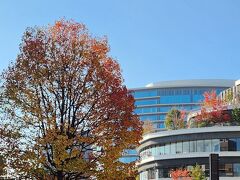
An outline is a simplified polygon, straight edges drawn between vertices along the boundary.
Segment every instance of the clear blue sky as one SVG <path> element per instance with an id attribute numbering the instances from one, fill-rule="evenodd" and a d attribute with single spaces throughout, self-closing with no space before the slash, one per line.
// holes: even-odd
<path id="1" fill-rule="evenodd" d="M 95 36 L 107 35 L 111 49 L 111 55 L 118 60 L 121 66 L 126 85 L 131 88 L 136 87 L 141 87 L 151 82 L 166 80 L 211 78 L 240 79 L 240 0 L 118 0 L 40 0 L 36 1 L 30 0 L 0 0 L 0 70 L 6 68 L 10 62 L 15 60 L 24 30 L 29 26 L 53 24 L 54 21 L 64 17 L 70 19 L 86 24 L 90 32 Z"/>

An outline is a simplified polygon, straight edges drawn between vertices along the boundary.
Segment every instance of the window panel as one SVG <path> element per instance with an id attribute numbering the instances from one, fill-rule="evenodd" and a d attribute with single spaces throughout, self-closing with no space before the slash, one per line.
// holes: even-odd
<path id="1" fill-rule="evenodd" d="M 149 108 L 137 108 L 135 109 L 135 113 L 139 114 L 140 113 L 153 113 L 157 112 L 157 107 L 151 107 Z"/>
<path id="2" fill-rule="evenodd" d="M 182 154 L 183 149 L 182 151 L 183 148 L 183 146 L 182 142 L 177 142 L 176 145 L 176 154 Z"/>
<path id="3" fill-rule="evenodd" d="M 139 98 L 148 97 L 152 97 L 157 96 L 157 90 L 146 90 L 144 91 L 134 91 L 133 94 L 134 98 Z"/>
<path id="4" fill-rule="evenodd" d="M 166 144 L 165 147 L 165 154 L 170 154 L 170 144 Z"/>
<path id="5" fill-rule="evenodd" d="M 191 141 L 189 142 L 190 146 L 190 152 L 196 152 L 197 151 L 196 146 L 196 141 Z"/>
<path id="6" fill-rule="evenodd" d="M 176 154 L 176 143 L 171 143 L 170 148 L 171 155 L 172 154 Z"/>
<path id="7" fill-rule="evenodd" d="M 136 106 L 145 105 L 154 105 L 159 104 L 159 99 L 147 99 L 143 100 L 136 100 L 135 103 Z"/>
<path id="8" fill-rule="evenodd" d="M 164 104 L 168 104 L 181 103 L 190 103 L 191 101 L 191 97 L 188 95 L 183 95 L 181 96 L 166 96 L 160 97 L 160 103 Z"/>
<path id="9" fill-rule="evenodd" d="M 220 140 L 218 139 L 212 139 L 212 151 L 217 152 L 221 151 L 220 150 Z"/>
<path id="10" fill-rule="evenodd" d="M 204 152 L 204 140 L 197 140 L 197 152 Z"/>
<path id="11" fill-rule="evenodd" d="M 211 152 L 212 151 L 211 146 L 212 148 L 211 141 L 212 140 L 205 140 L 204 142 L 205 152 Z"/>
<path id="12" fill-rule="evenodd" d="M 158 115 L 145 115 L 143 116 L 139 116 L 140 118 L 140 120 L 145 121 L 146 120 L 150 120 L 155 121 L 153 120 L 158 120 Z"/>
<path id="13" fill-rule="evenodd" d="M 234 163 L 233 166 L 234 172 L 234 176 L 240 176 L 240 163 Z"/>
<path id="14" fill-rule="evenodd" d="M 190 149 L 190 145 L 188 140 L 187 142 L 183 142 L 183 153 L 189 153 Z"/>

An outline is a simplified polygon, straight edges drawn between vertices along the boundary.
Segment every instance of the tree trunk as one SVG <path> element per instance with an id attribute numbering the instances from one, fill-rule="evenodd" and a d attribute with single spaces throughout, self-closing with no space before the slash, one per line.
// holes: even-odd
<path id="1" fill-rule="evenodd" d="M 62 171 L 58 171 L 57 174 L 57 180 L 63 180 L 63 172 Z"/>

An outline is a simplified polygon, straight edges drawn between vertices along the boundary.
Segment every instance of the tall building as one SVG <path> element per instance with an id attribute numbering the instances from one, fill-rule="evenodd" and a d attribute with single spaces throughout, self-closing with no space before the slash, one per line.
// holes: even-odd
<path id="1" fill-rule="evenodd" d="M 216 90 L 217 94 L 226 89 L 230 87 L 234 86 L 235 80 L 211 79 L 200 79 L 198 80 L 184 80 L 170 81 L 166 81 L 155 83 L 148 84 L 146 87 L 141 88 L 137 88 L 131 89 L 135 100 L 135 107 L 136 105 L 135 113 L 139 115 L 140 120 L 144 121 L 149 120 L 153 123 L 154 127 L 158 130 L 162 130 L 165 128 L 164 123 L 167 112 L 173 108 L 173 107 L 188 112 L 191 110 L 199 108 L 200 103 L 203 99 L 203 93 L 206 91 Z"/>
<path id="2" fill-rule="evenodd" d="M 151 121 L 157 131 L 166 129 L 164 123 L 167 112 L 173 108 L 176 108 L 188 112 L 194 109 L 199 108 L 200 103 L 203 99 L 203 93 L 207 91 L 216 90 L 217 94 L 218 94 L 224 90 L 234 86 L 235 80 L 211 79 L 200 79 L 198 80 L 185 80 L 169 81 L 165 81 L 154 83 L 149 84 L 145 87 L 141 88 L 137 88 L 131 89 L 133 95 L 135 99 L 135 113 L 139 115 L 140 120 L 145 121 L 147 120 Z M 136 160 L 138 157 L 136 150 L 125 150 L 125 151 L 121 160 L 123 162 L 128 163 Z"/>
<path id="3" fill-rule="evenodd" d="M 213 121 L 214 123 L 203 125 L 197 128 L 193 128 L 189 127 L 184 129 L 173 130 L 152 132 L 144 135 L 137 150 L 140 157 L 139 163 L 137 163 L 140 180 L 157 179 L 162 179 L 171 180 L 171 171 L 178 169 L 186 169 L 191 170 L 191 168 L 197 164 L 200 165 L 205 174 L 206 178 L 210 176 L 210 171 L 219 174 L 220 180 L 236 180 L 240 179 L 240 128 L 239 124 L 240 94 L 240 81 L 236 81 L 235 86 L 224 90 L 219 94 L 219 98 L 223 99 L 228 105 L 222 110 L 230 116 L 229 122 Z M 218 163 L 210 170 L 211 163 L 209 158 L 210 154 L 218 154 Z M 198 109 L 188 114 L 187 121 L 194 121 L 199 113 L 201 113 Z M 219 83 L 215 88 L 217 89 L 224 88 Z M 217 111 L 214 109 L 209 109 L 208 112 Z M 195 91 L 193 87 L 191 91 Z M 194 93 L 190 96 L 194 97 Z M 239 115 L 235 115 L 237 111 Z"/>

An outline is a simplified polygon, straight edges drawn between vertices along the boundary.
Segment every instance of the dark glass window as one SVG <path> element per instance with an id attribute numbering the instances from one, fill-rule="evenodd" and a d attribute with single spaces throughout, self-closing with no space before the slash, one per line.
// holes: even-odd
<path id="1" fill-rule="evenodd" d="M 234 176 L 240 176 L 240 163 L 234 163 L 233 166 Z"/>
<path id="2" fill-rule="evenodd" d="M 219 164 L 219 176 L 224 176 L 222 177 L 226 176 L 228 177 L 231 176 L 229 177 L 233 176 L 233 164 Z"/>
<path id="3" fill-rule="evenodd" d="M 236 151 L 237 149 L 237 139 L 233 138 L 235 139 L 229 139 L 228 142 L 228 150 L 231 151 Z"/>

